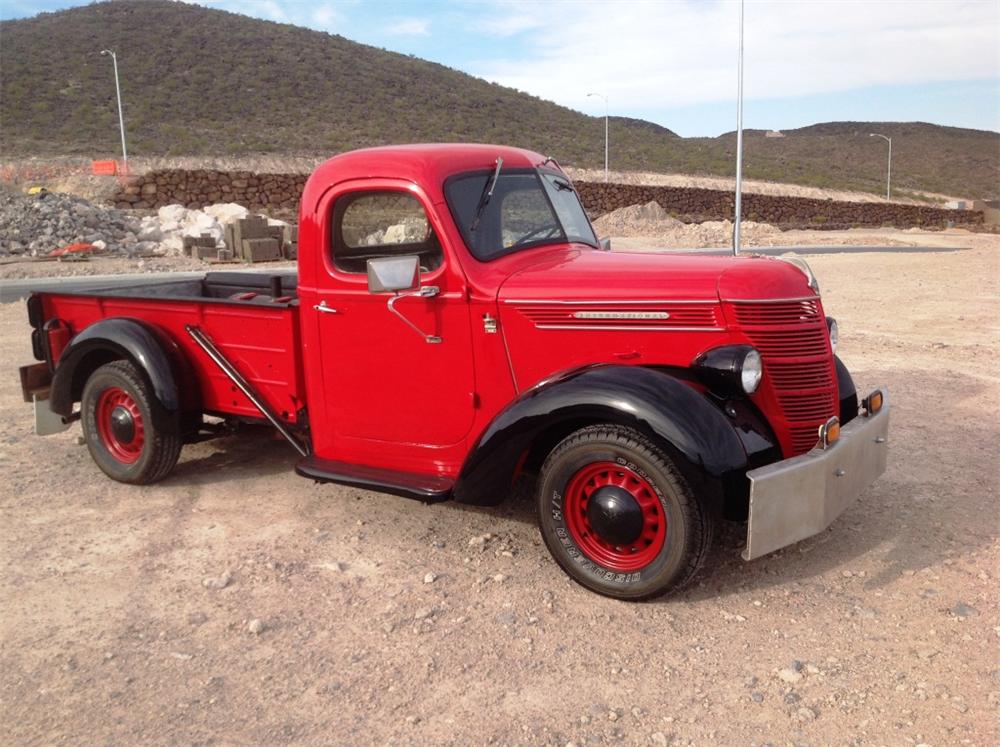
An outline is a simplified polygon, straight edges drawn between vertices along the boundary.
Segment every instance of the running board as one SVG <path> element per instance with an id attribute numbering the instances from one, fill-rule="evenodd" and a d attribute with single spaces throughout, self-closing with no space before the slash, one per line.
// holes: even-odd
<path id="1" fill-rule="evenodd" d="M 185 330 L 194 341 L 219 368 L 240 390 L 262 414 L 303 457 L 309 456 L 309 447 L 301 443 L 260 395 L 235 367 L 221 352 L 214 343 L 199 327 L 192 325 L 186 325 Z"/>
<path id="2" fill-rule="evenodd" d="M 299 461 L 295 469 L 299 475 L 321 482 L 331 482 L 410 498 L 429 503 L 438 502 L 450 499 L 455 480 L 446 477 L 422 475 L 388 470 L 322 459 L 310 454 Z"/>

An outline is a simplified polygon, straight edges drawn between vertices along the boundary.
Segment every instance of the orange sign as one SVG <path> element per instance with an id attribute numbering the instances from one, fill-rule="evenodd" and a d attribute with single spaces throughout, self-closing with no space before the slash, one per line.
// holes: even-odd
<path id="1" fill-rule="evenodd" d="M 118 166 L 116 161 L 112 160 L 96 160 L 92 162 L 92 175 L 116 175 L 118 171 Z"/>

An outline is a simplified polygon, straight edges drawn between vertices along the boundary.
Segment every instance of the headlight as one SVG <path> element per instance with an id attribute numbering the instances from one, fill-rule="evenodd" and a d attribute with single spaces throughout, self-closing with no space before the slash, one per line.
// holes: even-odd
<path id="1" fill-rule="evenodd" d="M 837 322 L 833 317 L 826 317 L 827 324 L 830 340 L 831 348 L 834 353 L 836 353 L 839 340 L 839 330 Z"/>
<path id="2" fill-rule="evenodd" d="M 756 391 L 761 381 L 763 372 L 762 360 L 758 351 L 749 345 L 734 345 L 716 348 L 703 353 L 691 364 L 699 379 L 714 393 L 725 395 L 742 394 L 751 394 Z"/>
<path id="3" fill-rule="evenodd" d="M 762 361 L 760 354 L 757 350 L 751 348 L 744 358 L 741 370 L 741 384 L 744 392 L 748 394 L 754 393 L 757 389 L 761 381 L 763 372 Z"/>

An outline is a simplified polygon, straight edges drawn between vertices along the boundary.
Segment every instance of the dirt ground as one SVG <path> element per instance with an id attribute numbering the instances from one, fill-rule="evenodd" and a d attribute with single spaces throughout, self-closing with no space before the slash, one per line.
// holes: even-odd
<path id="1" fill-rule="evenodd" d="M 130 488 L 105 479 L 76 440 L 80 428 L 49 438 L 34 437 L 30 407 L 21 402 L 16 367 L 32 360 L 23 304 L 0 306 L 0 470 L 0 719 L 6 744 L 296 744 L 757 745 L 994 745 L 1000 743 L 1000 513 L 1000 373 L 1000 246 L 995 243 L 952 253 L 823 255 L 809 259 L 822 285 L 827 312 L 840 319 L 842 356 L 862 389 L 887 385 L 893 408 L 889 470 L 825 533 L 750 564 L 740 560 L 740 526 L 726 526 L 698 582 L 675 598 L 638 605 L 605 600 L 571 583 L 546 554 L 527 499 L 484 511 L 446 503 L 430 507 L 406 499 L 309 482 L 292 474 L 296 454 L 264 433 L 186 447 L 176 473 L 156 487 Z"/>

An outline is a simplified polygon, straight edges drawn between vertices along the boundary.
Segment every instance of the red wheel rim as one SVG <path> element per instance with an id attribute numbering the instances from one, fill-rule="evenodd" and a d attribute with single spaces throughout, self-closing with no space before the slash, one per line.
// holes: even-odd
<path id="1" fill-rule="evenodd" d="M 135 463 L 141 455 L 144 443 L 144 427 L 141 412 L 137 404 L 130 394 L 118 387 L 111 387 L 102 391 L 98 399 L 95 410 L 95 418 L 98 434 L 104 447 L 117 461 L 127 464 Z"/>
<path id="2" fill-rule="evenodd" d="M 660 553 L 666 542 L 667 522 L 660 499 L 650 483 L 633 470 L 611 461 L 599 461 L 582 467 L 569 481 L 564 498 L 564 515 L 570 535 L 583 552 L 594 562 L 609 569 L 625 572 L 637 571 L 649 565 Z M 595 491 L 606 486 L 613 486 L 624 489 L 638 504 L 642 513 L 642 528 L 637 538 L 626 545 L 615 545 L 600 537 L 591 526 L 588 516 L 588 502 Z"/>

